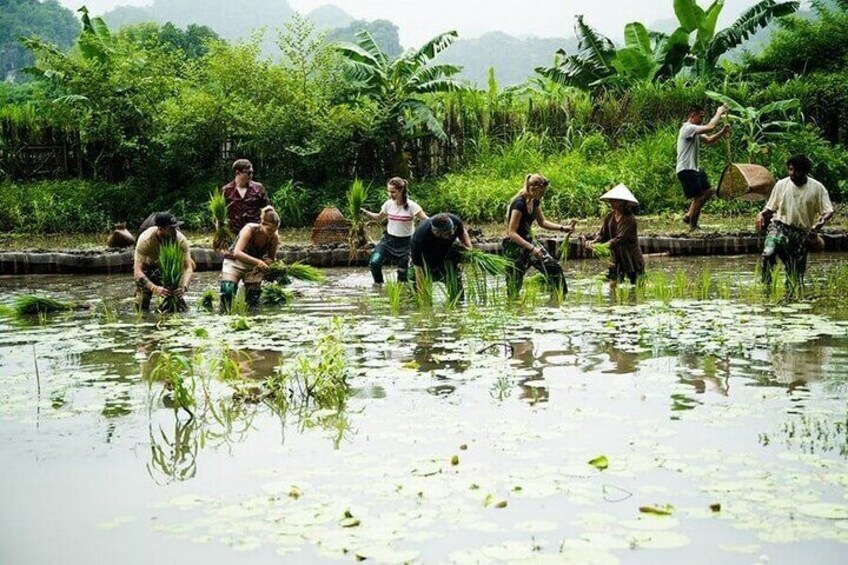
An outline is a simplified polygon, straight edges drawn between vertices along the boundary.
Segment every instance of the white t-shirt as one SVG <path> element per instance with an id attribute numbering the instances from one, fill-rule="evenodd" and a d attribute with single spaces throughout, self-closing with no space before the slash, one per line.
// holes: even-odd
<path id="1" fill-rule="evenodd" d="M 788 176 L 778 181 L 772 191 L 765 208 L 774 212 L 774 219 L 788 225 L 809 230 L 818 220 L 822 213 L 833 212 L 833 207 L 826 189 L 819 181 L 809 177 L 806 183 L 800 187 L 796 186 Z"/>
<path id="2" fill-rule="evenodd" d="M 402 206 L 389 199 L 382 206 L 380 211 L 388 217 L 387 230 L 388 234 L 398 237 L 409 237 L 413 235 L 414 231 L 414 225 L 413 218 L 422 210 L 421 206 L 411 199 L 407 199 L 407 207 Z"/>
<path id="3" fill-rule="evenodd" d="M 677 155 L 676 172 L 680 172 L 684 170 L 698 170 L 699 158 L 700 134 L 697 134 L 698 125 L 692 124 L 687 121 L 682 126 L 679 132 L 677 143 Z"/>

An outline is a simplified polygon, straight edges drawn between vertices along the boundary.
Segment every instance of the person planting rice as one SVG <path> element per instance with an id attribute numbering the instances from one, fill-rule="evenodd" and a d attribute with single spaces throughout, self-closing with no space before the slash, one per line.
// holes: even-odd
<path id="1" fill-rule="evenodd" d="M 507 235 L 503 242 L 504 255 L 513 261 L 513 265 L 506 271 L 507 289 L 510 297 L 515 297 L 521 289 L 525 273 L 531 266 L 541 273 L 552 288 L 567 292 L 567 287 L 561 266 L 544 247 L 535 242 L 532 233 L 532 225 L 534 221 L 543 228 L 571 234 L 574 230 L 574 222 L 568 226 L 551 222 L 546 219 L 542 210 L 541 203 L 550 182 L 540 174 L 528 174 L 525 179 L 524 186 L 509 203 L 507 219 Z"/>
<path id="2" fill-rule="evenodd" d="M 416 284 L 420 285 L 428 277 L 435 282 L 446 282 L 448 276 L 452 274 L 456 276 L 458 296 L 462 296 L 462 284 L 459 264 L 461 260 L 461 254 L 455 243 L 458 239 L 462 248 L 469 249 L 473 247 L 470 237 L 460 218 L 453 214 L 447 213 L 440 213 L 430 218 L 423 220 L 413 234 L 410 247 L 412 264 L 415 270 Z"/>
<path id="3" fill-rule="evenodd" d="M 258 305 L 261 294 L 261 284 L 264 272 L 268 269 L 268 264 L 275 259 L 279 241 L 279 232 L 280 218 L 272 206 L 267 206 L 260 211 L 260 223 L 249 223 L 244 226 L 223 260 L 220 290 L 221 294 L 221 305 L 225 310 L 229 308 L 237 291 L 239 282 L 244 281 L 246 301 L 250 306 Z"/>
<path id="4" fill-rule="evenodd" d="M 644 273 L 644 260 L 639 246 L 637 228 L 637 222 L 632 210 L 638 203 L 637 199 L 625 185 L 619 184 L 601 196 L 601 200 L 607 201 L 612 209 L 603 219 L 600 231 L 594 236 L 587 240 L 587 247 L 594 250 L 602 244 L 607 244 L 609 249 L 610 265 L 607 278 L 613 288 L 627 277 L 633 285 Z"/>
<path id="5" fill-rule="evenodd" d="M 408 198 L 408 182 L 402 178 L 394 177 L 387 182 L 387 189 L 389 198 L 383 203 L 379 213 L 374 213 L 362 208 L 361 212 L 370 219 L 381 222 L 387 219 L 386 232 L 369 257 L 369 264 L 374 282 L 381 285 L 384 281 L 382 267 L 385 262 L 397 267 L 397 280 L 404 283 L 407 279 L 411 241 L 414 230 L 414 219 L 424 220 L 428 217 L 419 204 Z"/>
<path id="6" fill-rule="evenodd" d="M 761 273 L 764 284 L 770 285 L 772 281 L 772 271 L 779 257 L 785 268 L 787 285 L 791 292 L 795 289 L 802 290 L 803 280 L 807 265 L 808 241 L 832 217 L 834 210 L 826 188 L 818 181 L 808 176 L 813 162 L 804 154 L 790 157 L 786 162 L 789 176 L 778 181 L 773 189 L 766 205 L 756 218 L 756 226 L 758 230 L 767 229 L 762 259 L 762 269 Z"/>
<path id="7" fill-rule="evenodd" d="M 140 234 L 135 248 L 133 272 L 136 283 L 136 308 L 141 311 L 149 310 L 150 302 L 153 295 L 165 298 L 172 297 L 181 303 L 191 279 L 194 268 L 188 241 L 184 235 L 176 229 L 182 224 L 170 212 L 159 212 L 154 215 L 154 225 L 146 229 Z M 168 289 L 163 283 L 160 267 L 160 252 L 162 247 L 174 242 L 182 252 L 182 278 L 174 288 Z"/>
<path id="8" fill-rule="evenodd" d="M 717 133 L 713 135 L 706 135 L 717 127 L 720 120 L 727 112 L 728 108 L 725 104 L 718 108 L 713 117 L 707 124 L 703 124 L 705 113 L 704 108 L 696 105 L 690 108 L 687 115 L 687 119 L 680 128 L 677 143 L 677 153 L 676 172 L 682 186 L 685 197 L 691 200 L 688 212 L 684 215 L 683 220 L 693 230 L 699 230 L 699 220 L 702 209 L 706 203 L 715 193 L 705 172 L 699 169 L 699 148 L 702 141 L 708 145 L 715 143 L 729 134 L 730 128 L 726 125 Z"/>
<path id="9" fill-rule="evenodd" d="M 249 223 L 260 223 L 260 211 L 265 207 L 270 205 L 270 201 L 262 184 L 252 181 L 254 170 L 250 161 L 246 159 L 239 159 L 233 163 L 233 169 L 235 176 L 234 180 L 220 189 L 226 201 L 230 231 L 234 234 L 239 234 L 244 226 Z"/>

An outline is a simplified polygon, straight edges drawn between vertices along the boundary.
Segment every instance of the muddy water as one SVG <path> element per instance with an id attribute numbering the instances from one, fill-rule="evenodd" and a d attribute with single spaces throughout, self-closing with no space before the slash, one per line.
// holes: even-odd
<path id="1" fill-rule="evenodd" d="M 597 264 L 582 262 L 571 271 L 572 296 L 560 307 L 464 306 L 448 311 L 438 304 L 423 313 L 407 308 L 394 317 L 363 271 L 335 270 L 325 286 L 294 284 L 304 294 L 294 305 L 249 316 L 249 330 L 232 331 L 232 318 L 194 312 L 180 319 L 134 316 L 125 297 L 132 287 L 128 277 L 0 278 L 0 302 L 8 303 L 20 292 L 44 291 L 58 297 L 93 300 L 93 310 L 26 321 L 0 320 L 0 500 L 0 563 L 149 563 L 158 558 L 192 563 L 356 561 L 357 556 L 378 562 L 443 562 L 540 561 L 588 563 L 724 562 L 844 562 L 848 553 L 848 378 L 848 314 L 813 302 L 765 307 L 733 299 L 614 304 L 577 298 L 592 287 Z M 235 359 L 243 379 L 261 379 L 314 348 L 332 316 L 340 316 L 353 392 L 344 410 L 281 412 L 267 406 L 234 404 L 231 384 L 210 375 L 192 419 L 170 407 L 169 396 L 150 375 L 162 347 L 194 358 L 199 373 L 212 375 L 212 359 Z M 704 268 L 741 286 L 752 284 L 752 260 L 653 260 L 651 267 L 696 277 Z M 215 284 L 213 274 L 201 274 L 190 297 Z M 839 266 L 840 257 L 818 260 L 813 275 Z M 588 463 L 601 455 L 608 461 L 603 471 Z"/>

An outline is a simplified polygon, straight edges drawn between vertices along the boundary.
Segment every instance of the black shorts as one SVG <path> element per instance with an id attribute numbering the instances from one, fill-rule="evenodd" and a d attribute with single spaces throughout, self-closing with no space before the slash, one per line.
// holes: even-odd
<path id="1" fill-rule="evenodd" d="M 710 185 L 709 180 L 705 172 L 701 170 L 684 170 L 677 173 L 678 178 L 683 188 L 684 195 L 689 199 L 698 197 L 710 189 Z"/>

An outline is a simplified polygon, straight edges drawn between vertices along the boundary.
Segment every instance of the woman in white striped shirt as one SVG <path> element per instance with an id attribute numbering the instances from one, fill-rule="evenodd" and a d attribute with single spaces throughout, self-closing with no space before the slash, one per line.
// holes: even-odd
<path id="1" fill-rule="evenodd" d="M 383 203 L 379 213 L 371 212 L 363 208 L 361 212 L 370 219 L 381 222 L 387 220 L 386 232 L 369 257 L 369 264 L 375 284 L 380 284 L 384 282 L 382 271 L 383 263 L 388 263 L 397 267 L 397 278 L 399 282 L 407 282 L 407 271 L 409 264 L 410 242 L 415 229 L 414 219 L 424 220 L 428 217 L 419 204 L 408 198 L 408 182 L 402 178 L 394 177 L 387 182 L 388 199 Z"/>

